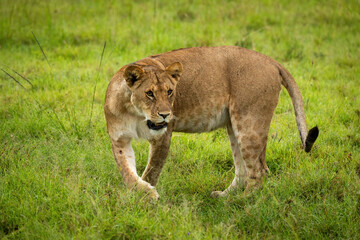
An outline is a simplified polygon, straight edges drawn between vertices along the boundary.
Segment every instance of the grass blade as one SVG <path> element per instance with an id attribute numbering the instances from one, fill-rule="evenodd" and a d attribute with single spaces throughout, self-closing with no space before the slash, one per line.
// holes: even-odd
<path id="1" fill-rule="evenodd" d="M 19 76 L 29 83 L 31 86 L 32 88 L 33 86 L 33 85 L 30 80 L 25 77 L 16 71 L 15 70 L 11 70 L 14 72 Z"/>
<path id="2" fill-rule="evenodd" d="M 63 123 L 60 119 L 57 113 L 52 106 L 48 105 L 50 106 L 47 107 L 42 104 L 36 99 L 34 98 L 36 97 L 32 97 L 32 98 L 38 105 L 39 109 L 41 109 L 46 110 L 44 111 L 46 112 L 48 116 L 52 118 L 52 117 L 49 111 L 46 111 L 48 109 L 52 110 L 51 111 L 54 115 L 56 119 L 56 120 L 60 126 L 60 128 L 64 131 L 62 132 L 67 133 L 66 129 Z"/>
<path id="3" fill-rule="evenodd" d="M 100 71 L 102 63 L 104 53 L 106 46 L 106 42 L 105 40 L 101 56 L 99 65 L 98 69 L 98 73 L 95 84 L 93 92 L 93 96 L 92 101 L 90 114 L 89 123 L 89 128 L 91 125 L 92 116 L 93 112 L 93 108 L 95 99 L 96 86 L 97 88 L 97 82 L 100 76 Z"/>
<path id="4" fill-rule="evenodd" d="M 0 69 L 6 74 L 18 84 L 23 88 L 26 89 L 19 81 L 14 78 L 16 77 L 14 77 L 7 72 L 3 69 Z"/>
<path id="5" fill-rule="evenodd" d="M 33 35 L 35 40 L 36 40 L 37 43 L 41 51 L 49 66 L 51 68 L 50 64 L 46 55 L 38 40 L 33 32 L 32 33 Z"/>
<path id="6" fill-rule="evenodd" d="M 98 77 L 99 79 L 100 70 L 102 63 L 104 53 L 106 46 L 106 42 L 105 40 L 104 44 L 101 56 L 99 65 L 98 70 Z"/>

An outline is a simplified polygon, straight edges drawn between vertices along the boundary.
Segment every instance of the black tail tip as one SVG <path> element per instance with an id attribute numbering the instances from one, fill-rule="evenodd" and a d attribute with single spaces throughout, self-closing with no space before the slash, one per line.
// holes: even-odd
<path id="1" fill-rule="evenodd" d="M 305 152 L 310 152 L 311 149 L 319 134 L 319 130 L 317 126 L 315 126 L 315 127 L 309 130 L 305 143 Z"/>

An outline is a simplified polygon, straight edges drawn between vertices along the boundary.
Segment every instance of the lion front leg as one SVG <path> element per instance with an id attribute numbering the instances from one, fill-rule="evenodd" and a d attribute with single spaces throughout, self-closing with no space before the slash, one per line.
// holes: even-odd
<path id="1" fill-rule="evenodd" d="M 111 139 L 112 150 L 114 155 L 115 161 L 121 173 L 124 182 L 127 187 L 131 188 L 135 188 L 143 191 L 149 194 L 150 197 L 156 200 L 159 198 L 159 195 L 153 186 L 149 183 L 141 179 L 137 174 L 136 168 L 135 157 L 134 152 L 131 146 L 131 139 L 120 139 L 116 141 Z"/>
<path id="2" fill-rule="evenodd" d="M 160 139 L 154 140 L 150 140 L 150 145 L 149 158 L 147 166 L 142 176 L 142 179 L 148 182 L 152 185 L 155 186 L 157 183 L 162 169 L 165 163 L 165 160 L 168 154 L 169 149 L 171 140 L 171 132 L 168 128 L 168 130 Z"/>

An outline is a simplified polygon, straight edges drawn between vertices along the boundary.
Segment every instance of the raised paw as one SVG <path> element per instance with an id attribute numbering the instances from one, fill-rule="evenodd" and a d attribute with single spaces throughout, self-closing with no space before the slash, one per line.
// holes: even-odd
<path id="1" fill-rule="evenodd" d="M 150 199 L 158 201 L 156 200 L 158 200 L 160 196 L 156 190 L 155 187 L 152 186 L 148 183 L 140 179 L 139 179 L 136 185 L 137 189 L 138 189 L 145 192 Z"/>
<path id="2" fill-rule="evenodd" d="M 148 197 L 152 199 L 150 200 L 153 200 L 158 201 L 160 197 L 160 196 L 156 190 L 154 189 L 152 190 L 147 192 Z"/>
<path id="3" fill-rule="evenodd" d="M 213 191 L 210 196 L 213 198 L 215 198 L 226 197 L 227 195 L 228 194 L 224 191 Z"/>

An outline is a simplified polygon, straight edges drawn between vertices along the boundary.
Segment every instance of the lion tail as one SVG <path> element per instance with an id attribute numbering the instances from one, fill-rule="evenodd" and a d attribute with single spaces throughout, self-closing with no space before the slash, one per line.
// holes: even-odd
<path id="1" fill-rule="evenodd" d="M 303 147 L 306 152 L 310 152 L 311 149 L 319 134 L 319 130 L 317 126 L 314 127 L 308 131 L 307 130 L 305 115 L 304 106 L 303 100 L 299 89 L 294 79 L 288 71 L 282 66 L 279 63 L 278 66 L 279 72 L 282 78 L 282 84 L 287 90 L 291 98 L 293 105 L 295 113 L 296 118 L 297 126 L 299 132 Z"/>

